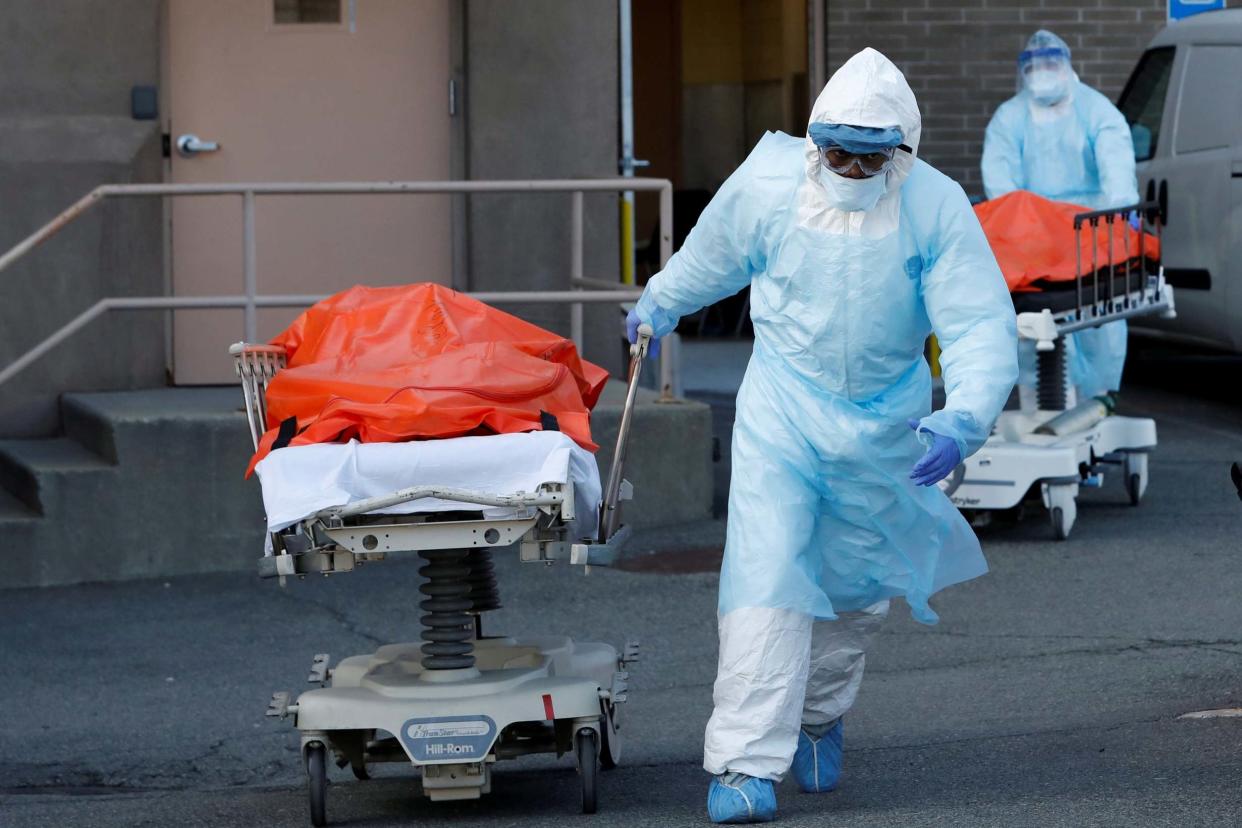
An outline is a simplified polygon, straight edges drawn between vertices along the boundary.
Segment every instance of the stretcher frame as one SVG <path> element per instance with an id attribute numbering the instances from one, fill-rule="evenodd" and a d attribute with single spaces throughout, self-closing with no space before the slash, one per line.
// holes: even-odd
<path id="1" fill-rule="evenodd" d="M 1077 269 L 1072 303 L 1049 301 L 1049 307 L 1017 313 L 1018 337 L 1035 343 L 1040 374 L 1036 389 L 1019 386 L 1019 410 L 1003 412 L 985 446 L 965 461 L 942 486 L 953 502 L 979 525 L 988 523 L 993 512 L 1020 509 L 1031 493 L 1037 492 L 1057 540 L 1067 539 L 1076 520 L 1080 486 L 1101 486 L 1105 470 L 1119 470 L 1131 504 L 1138 506 L 1148 485 L 1148 454 L 1157 444 L 1156 424 L 1152 419 L 1108 415 L 1090 427 L 1062 435 L 1036 434 L 1035 429 L 1077 404 L 1076 393 L 1065 369 L 1064 338 L 1067 334 L 1119 320 L 1150 315 L 1175 316 L 1174 289 L 1164 279 L 1163 265 L 1148 253 L 1145 232 L 1139 234 L 1137 262 L 1127 256 L 1123 265 L 1112 264 L 1116 235 L 1126 251 L 1126 231 L 1132 216 L 1140 216 L 1160 240 L 1163 220 L 1158 202 L 1146 202 L 1128 207 L 1086 212 L 1074 216 Z M 1090 277 L 1084 274 L 1083 233 L 1091 233 Z M 1099 233 L 1107 234 L 1107 261 L 1099 262 Z"/>
<path id="2" fill-rule="evenodd" d="M 639 643 L 630 640 L 621 651 L 608 644 L 575 642 L 565 636 L 518 639 L 482 634 L 482 613 L 500 606 L 489 551 L 518 543 L 520 560 L 550 564 L 558 560 L 589 567 L 611 564 L 627 543 L 631 529 L 621 522 L 622 503 L 632 498 L 632 486 L 622 476 L 642 369 L 650 343 L 651 330 L 644 325 L 632 350 L 627 389 L 612 466 L 603 492 L 597 537 L 571 537 L 575 506 L 572 482 L 545 484 L 533 492 L 492 493 L 422 485 L 322 510 L 278 532 L 269 532 L 258 573 L 263 577 L 289 578 L 344 573 L 393 553 L 416 552 L 429 562 L 419 572 L 424 580 L 423 643 L 392 644 L 371 653 L 343 659 L 333 668 L 328 653 L 315 654 L 307 682 L 317 686 L 292 702 L 289 691 L 273 693 L 266 715 L 291 720 L 300 733 L 312 825 L 326 825 L 327 759 L 366 780 L 369 764 L 406 761 L 421 771 L 423 792 L 432 800 L 472 799 L 491 791 L 493 763 L 533 753 L 573 754 L 580 778 L 582 812 L 596 812 L 599 768 L 614 768 L 622 756 L 618 707 L 628 699 L 628 667 L 639 660 Z M 252 441 L 256 449 L 267 425 L 266 392 L 273 377 L 287 364 L 282 348 L 238 342 L 229 349 L 241 384 Z M 423 498 L 518 510 L 506 517 L 488 518 L 481 512 L 384 514 L 382 510 Z M 467 631 L 459 621 L 467 616 L 472 620 Z"/>

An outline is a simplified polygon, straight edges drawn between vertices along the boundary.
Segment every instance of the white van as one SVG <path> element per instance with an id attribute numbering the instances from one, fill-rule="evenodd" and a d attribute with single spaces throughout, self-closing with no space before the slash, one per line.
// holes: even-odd
<path id="1" fill-rule="evenodd" d="M 1134 320 L 1134 326 L 1158 330 L 1175 339 L 1242 352 L 1242 9 L 1207 12 L 1169 25 L 1155 37 L 1139 61 L 1117 103 L 1130 125 L 1134 139 L 1141 197 L 1160 200 L 1166 220 L 1162 256 L 1166 277 L 1177 290 L 1177 319 L 1167 321 L 1149 317 Z"/>

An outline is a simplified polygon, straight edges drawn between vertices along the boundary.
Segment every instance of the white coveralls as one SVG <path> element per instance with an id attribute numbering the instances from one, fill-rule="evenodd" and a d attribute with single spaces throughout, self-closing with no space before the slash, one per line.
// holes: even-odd
<path id="1" fill-rule="evenodd" d="M 718 674 L 713 693 L 714 710 L 705 737 L 704 768 L 713 775 L 733 771 L 760 778 L 779 779 L 792 762 L 800 725 L 825 725 L 844 715 L 853 705 L 862 682 L 866 650 L 888 614 L 889 602 L 884 600 L 860 612 L 840 612 L 837 620 L 815 622 L 810 615 L 786 610 L 753 607 L 735 610 L 719 619 L 720 648 Z"/>

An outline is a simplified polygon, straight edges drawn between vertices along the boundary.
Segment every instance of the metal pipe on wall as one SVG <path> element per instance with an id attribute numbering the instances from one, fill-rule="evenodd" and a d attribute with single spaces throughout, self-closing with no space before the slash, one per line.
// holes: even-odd
<path id="1" fill-rule="evenodd" d="M 808 94 L 812 105 L 827 82 L 827 49 L 826 0 L 808 0 L 808 25 L 809 73 Z"/>
<path id="2" fill-rule="evenodd" d="M 244 309 L 244 329 L 246 341 L 253 342 L 257 340 L 257 314 L 255 304 L 257 292 L 257 263 L 255 229 L 255 196 L 253 191 L 245 191 L 243 195 L 243 276 L 244 292 L 247 298 L 247 303 Z"/>
<path id="3" fill-rule="evenodd" d="M 584 277 L 583 265 L 584 259 L 584 194 L 580 191 L 573 191 L 571 198 L 572 202 L 571 213 L 571 264 L 570 283 L 572 289 L 579 289 Z M 571 338 L 579 354 L 583 353 L 584 325 L 584 311 L 582 302 L 576 302 L 571 305 Z"/>

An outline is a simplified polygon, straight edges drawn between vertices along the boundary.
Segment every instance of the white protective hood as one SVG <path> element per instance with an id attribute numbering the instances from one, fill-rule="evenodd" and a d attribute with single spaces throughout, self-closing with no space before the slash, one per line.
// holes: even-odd
<path id="1" fill-rule="evenodd" d="M 892 168 L 886 174 L 886 193 L 870 211 L 847 212 L 832 206 L 818 176 L 832 173 L 822 168 L 817 147 L 808 134 L 805 140 L 806 177 L 798 192 L 798 220 L 801 225 L 831 233 L 879 238 L 896 230 L 900 212 L 900 188 L 914 166 L 921 134 L 921 118 L 915 96 L 903 75 L 891 61 L 874 49 L 866 48 L 849 59 L 829 80 L 813 106 L 809 123 L 831 123 L 883 128 L 898 127 L 911 153 L 897 150 Z"/>

